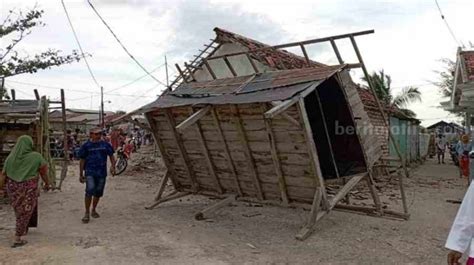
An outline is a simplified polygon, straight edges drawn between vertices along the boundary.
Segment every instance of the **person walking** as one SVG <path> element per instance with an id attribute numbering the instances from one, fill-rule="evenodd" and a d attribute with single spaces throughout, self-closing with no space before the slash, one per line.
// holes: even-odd
<path id="1" fill-rule="evenodd" d="M 103 195 L 105 187 L 107 174 L 107 158 L 109 158 L 111 163 L 110 172 L 112 176 L 115 175 L 115 164 L 114 151 L 110 143 L 107 142 L 102 139 L 102 132 L 99 127 L 90 130 L 90 139 L 82 145 L 79 151 L 80 167 L 79 181 L 82 183 L 86 183 L 85 196 L 85 214 L 81 222 L 86 223 L 90 222 L 90 217 L 97 218 L 101 217 L 96 211 L 100 199 Z M 90 211 L 91 205 L 92 203 L 92 211 Z"/>
<path id="2" fill-rule="evenodd" d="M 437 139 L 436 142 L 437 152 L 438 164 L 445 164 L 444 160 L 447 143 L 446 139 L 443 134 L 439 134 Z"/>
<path id="3" fill-rule="evenodd" d="M 39 193 L 38 184 L 39 179 L 38 175 L 42 178 L 45 190 L 49 190 L 49 181 L 47 176 L 48 170 L 48 166 L 47 162 L 40 153 L 33 151 L 33 141 L 30 136 L 24 135 L 19 137 L 13 149 L 5 160 L 4 167 L 0 176 L 0 191 L 5 184 L 10 202 L 15 212 L 16 220 L 15 239 L 11 247 L 13 248 L 20 247 L 28 243 L 23 238 L 28 232 L 28 227 L 36 227 L 37 221 L 37 210 Z"/>
<path id="4" fill-rule="evenodd" d="M 473 150 L 473 146 L 472 143 L 469 138 L 469 135 L 465 134 L 461 136 L 461 140 L 458 143 L 456 147 L 456 151 L 459 157 L 459 161 L 461 176 L 469 180 L 470 174 L 470 165 L 469 152 Z"/>

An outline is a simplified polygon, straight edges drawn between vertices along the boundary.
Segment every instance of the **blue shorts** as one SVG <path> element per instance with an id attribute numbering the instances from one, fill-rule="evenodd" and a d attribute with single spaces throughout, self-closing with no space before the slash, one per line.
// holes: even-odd
<path id="1" fill-rule="evenodd" d="M 100 177 L 86 176 L 86 186 L 85 195 L 88 197 L 93 197 L 91 196 L 98 197 L 102 197 L 103 195 L 106 181 L 106 177 Z"/>

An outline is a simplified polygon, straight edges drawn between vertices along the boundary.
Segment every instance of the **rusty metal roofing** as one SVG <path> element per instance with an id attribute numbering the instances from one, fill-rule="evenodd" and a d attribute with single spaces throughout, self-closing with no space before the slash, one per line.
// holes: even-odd
<path id="1" fill-rule="evenodd" d="M 344 65 L 339 65 L 321 68 L 311 68 L 280 71 L 263 73 L 257 76 L 248 76 L 200 82 L 193 82 L 180 85 L 176 90 L 162 96 L 154 102 L 147 105 L 133 113 L 145 112 L 155 108 L 167 108 L 181 106 L 201 104 L 219 105 L 220 104 L 239 104 L 276 101 L 289 99 L 312 85 L 318 85 L 322 83 L 344 68 Z"/>
<path id="2" fill-rule="evenodd" d="M 474 51 L 463 51 L 459 53 L 462 58 L 464 63 L 463 71 L 464 69 L 465 73 L 465 74 L 468 80 L 465 81 L 474 81 Z"/>

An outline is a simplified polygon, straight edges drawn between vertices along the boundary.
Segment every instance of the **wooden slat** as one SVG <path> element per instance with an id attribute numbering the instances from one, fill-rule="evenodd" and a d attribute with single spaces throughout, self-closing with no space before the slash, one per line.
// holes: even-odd
<path id="1" fill-rule="evenodd" d="M 145 116 L 151 128 L 151 132 L 154 138 L 155 142 L 158 147 L 162 157 L 164 163 L 168 171 L 167 173 L 169 177 L 170 177 L 174 187 L 177 190 L 182 187 L 180 186 L 177 180 L 177 175 L 174 169 L 174 167 L 171 163 L 168 155 L 166 152 L 165 146 L 160 136 L 158 127 L 156 121 L 151 113 L 146 113 Z"/>
<path id="2" fill-rule="evenodd" d="M 181 133 L 187 128 L 197 122 L 208 113 L 211 108 L 211 106 L 207 106 L 195 112 L 185 120 L 178 125 L 176 126 L 176 130 Z"/>
<path id="3" fill-rule="evenodd" d="M 337 46 L 334 39 L 330 39 L 330 42 L 335 53 L 338 60 L 339 64 L 343 64 L 344 62 L 341 56 Z"/>
<path id="4" fill-rule="evenodd" d="M 309 66 L 311 63 L 309 57 L 305 48 L 303 44 L 300 44 L 300 47 L 302 51 L 306 61 Z"/>
<path id="5" fill-rule="evenodd" d="M 304 98 L 300 98 L 298 104 L 298 109 L 300 113 L 302 120 L 302 127 L 304 127 L 306 140 L 308 144 L 308 151 L 311 158 L 311 164 L 315 181 L 315 187 L 321 187 L 323 207 L 325 210 L 329 210 L 329 203 L 327 197 L 323 176 L 320 167 L 319 159 L 312 131 L 310 122 L 305 107 Z"/>
<path id="6" fill-rule="evenodd" d="M 39 101 L 40 100 L 40 96 L 39 93 L 37 89 L 34 89 L 34 91 L 35 99 Z"/>
<path id="7" fill-rule="evenodd" d="M 256 193 L 259 199 L 264 200 L 264 196 L 258 176 L 256 165 L 248 142 L 239 112 L 238 107 L 235 105 L 231 105 L 232 112 L 234 113 L 234 117 L 237 129 L 241 143 L 242 144 L 249 164 L 249 168 L 253 178 Z"/>
<path id="8" fill-rule="evenodd" d="M 266 119 L 263 117 L 265 124 L 268 137 L 271 148 L 271 152 L 273 163 L 276 173 L 278 177 L 278 182 L 281 194 L 281 197 L 284 204 L 288 204 L 289 202 L 287 191 L 286 183 L 284 177 L 278 154 L 278 149 L 277 151 L 275 136 L 271 127 L 271 122 L 273 122 L 269 119 Z M 267 110 L 265 102 L 261 104 L 262 111 L 263 113 Z"/>
<path id="9" fill-rule="evenodd" d="M 288 100 L 286 100 L 279 104 L 275 106 L 263 114 L 265 118 L 270 118 L 270 119 L 278 115 L 283 112 L 297 102 L 298 102 L 299 98 L 300 97 L 296 96 Z"/>
<path id="10" fill-rule="evenodd" d="M 192 78 L 193 81 L 196 81 L 196 79 L 194 75 L 194 73 L 190 65 L 189 66 L 187 62 L 184 63 L 184 64 L 188 72 Z"/>
<path id="11" fill-rule="evenodd" d="M 205 139 L 204 139 L 201 127 L 199 122 L 198 120 L 195 124 L 198 139 L 201 145 L 202 151 L 205 157 L 206 162 L 208 166 L 209 172 L 215 182 L 215 186 L 217 190 L 218 193 L 222 194 L 223 190 L 216 173 L 214 164 L 213 164 Z M 195 112 L 194 111 L 191 107 L 191 112 Z"/>
<path id="12" fill-rule="evenodd" d="M 366 173 L 355 176 L 353 176 L 338 192 L 331 200 L 330 203 L 330 209 L 331 209 L 343 198 L 347 195 L 349 191 L 353 189 L 360 181 L 361 179 L 365 177 L 367 173 Z"/>
<path id="13" fill-rule="evenodd" d="M 217 78 L 209 63 L 207 59 L 204 59 L 203 61 L 207 69 L 211 76 L 214 80 L 217 79 Z"/>
<path id="14" fill-rule="evenodd" d="M 188 81 L 184 73 L 181 69 L 178 64 L 175 64 L 176 67 L 180 75 L 185 83 L 188 83 Z"/>
<path id="15" fill-rule="evenodd" d="M 196 192 L 199 188 L 196 178 L 193 171 L 190 167 L 190 161 L 182 140 L 180 134 L 176 131 L 175 126 L 175 121 L 170 109 L 165 109 L 165 114 L 167 118 L 169 126 L 171 127 L 173 134 L 172 133 L 176 146 L 177 144 L 179 154 L 182 159 L 184 162 L 185 168 L 191 182 L 193 188 Z"/>
<path id="16" fill-rule="evenodd" d="M 224 56 L 223 59 L 229 70 L 234 77 L 238 76 L 237 75 L 236 71 L 235 70 L 230 62 L 226 56 Z"/>
<path id="17" fill-rule="evenodd" d="M 236 186 L 238 192 L 240 196 L 243 196 L 242 190 L 234 163 L 230 154 L 229 148 L 228 146 L 222 130 L 220 122 L 215 109 L 216 108 L 212 107 L 211 112 L 217 131 L 223 147 L 227 162 L 228 162 L 228 166 L 232 173 Z"/>
<path id="18" fill-rule="evenodd" d="M 296 126 L 299 127 L 300 127 L 300 123 L 295 119 L 288 114 L 283 112 L 284 113 L 280 113 L 280 115 Z M 279 104 L 271 102 L 272 106 L 276 106 Z"/>

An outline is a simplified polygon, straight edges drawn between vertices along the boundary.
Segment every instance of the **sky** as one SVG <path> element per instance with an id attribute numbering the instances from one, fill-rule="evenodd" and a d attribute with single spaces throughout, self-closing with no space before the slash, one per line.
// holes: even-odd
<path id="1" fill-rule="evenodd" d="M 435 71 L 444 69 L 440 58 L 454 59 L 459 42 L 469 47 L 469 41 L 474 41 L 474 33 L 470 27 L 474 0 L 437 0 L 458 42 L 453 39 L 444 23 L 434 0 L 313 0 L 307 1 L 221 0 L 90 0 L 135 58 L 162 83 L 166 83 L 165 55 L 168 61 L 170 81 L 177 72 L 172 65 L 192 59 L 214 35 L 213 28 L 217 26 L 272 45 L 371 29 L 376 33 L 356 38 L 366 65 L 369 71 L 383 70 L 391 76 L 394 95 L 407 86 L 419 87 L 422 94 L 422 101 L 408 106 L 426 126 L 441 120 L 454 121 L 460 120 L 441 109 L 438 102 L 447 100 L 431 82 L 437 81 L 438 75 Z M 165 87 L 147 75 L 122 49 L 85 0 L 64 0 L 84 53 L 90 54 L 88 61 L 98 82 L 104 89 L 105 109 L 130 111 L 155 100 Z M 34 98 L 33 88 L 53 99 L 59 99 L 59 88 L 65 89 L 68 108 L 98 108 L 100 103 L 100 89 L 91 78 L 85 63 L 81 61 L 32 74 L 25 74 L 7 78 L 6 83 L 7 88 L 16 90 L 17 98 Z M 12 9 L 16 13 L 36 7 L 44 10 L 42 21 L 47 25 L 35 29 L 17 47 L 18 53 L 32 55 L 50 48 L 61 50 L 62 54 L 67 54 L 78 48 L 60 0 L 0 0 L 0 22 Z M 336 58 L 328 44 L 307 47 L 311 59 L 328 64 L 337 64 Z M 338 45 L 346 62 L 357 62 L 348 42 L 339 41 Z M 360 82 L 360 73 L 354 72 L 353 77 L 355 82 Z M 0 46 L 5 47 L 9 41 L 1 38 Z"/>

